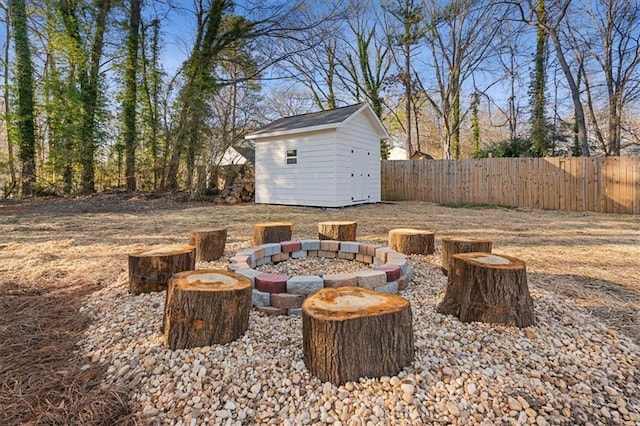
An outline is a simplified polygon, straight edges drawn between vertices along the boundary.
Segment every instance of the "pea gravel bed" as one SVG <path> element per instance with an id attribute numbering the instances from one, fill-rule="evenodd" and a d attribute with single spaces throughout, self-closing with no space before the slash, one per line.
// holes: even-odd
<path id="1" fill-rule="evenodd" d="M 126 272 L 121 273 L 117 281 L 94 293 L 92 300 L 80 310 L 94 318 L 86 337 L 78 344 L 91 361 L 108 365 L 107 382 L 130 386 L 132 404 L 149 424 L 190 425 L 213 424 L 336 424 L 340 425 L 465 424 L 499 425 L 508 424 L 592 424 L 640 425 L 640 348 L 587 314 L 572 301 L 540 289 L 530 279 L 529 286 L 534 299 L 537 325 L 524 329 L 478 323 L 464 324 L 452 317 L 439 314 L 434 309 L 444 294 L 446 279 L 431 257 L 411 256 L 410 263 L 414 270 L 413 285 L 401 294 L 412 302 L 416 361 L 397 376 L 367 379 L 336 386 L 311 377 L 303 363 L 301 318 L 293 316 L 271 317 L 252 311 L 248 331 L 241 339 L 226 345 L 171 351 L 162 345 L 161 326 L 165 294 L 159 293 L 132 296 L 128 294 Z M 198 269 L 225 267 L 225 259 L 215 262 L 198 262 Z M 232 253 L 241 248 L 242 243 L 232 243 L 227 248 Z"/>
<path id="2" fill-rule="evenodd" d="M 254 268 L 261 272 L 281 274 L 286 274 L 291 276 L 298 275 L 313 275 L 322 276 L 326 274 L 349 273 L 365 270 L 372 269 L 373 265 L 363 263 L 355 261 L 341 259 L 317 257 L 306 257 L 308 258 L 292 259 L 274 264 L 267 264 Z"/>

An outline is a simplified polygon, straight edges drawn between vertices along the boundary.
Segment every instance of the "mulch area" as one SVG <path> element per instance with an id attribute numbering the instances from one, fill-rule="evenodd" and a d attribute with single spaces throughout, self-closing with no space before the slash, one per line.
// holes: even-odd
<path id="1" fill-rule="evenodd" d="M 45 282 L 36 288 L 26 283 L 2 282 L 0 286 L 0 334 L 2 342 L 0 351 L 0 425 L 133 425 L 137 422 L 128 405 L 127 389 L 101 386 L 101 379 L 107 368 L 89 362 L 77 352 L 75 345 L 82 337 L 90 318 L 78 312 L 84 301 L 95 290 L 95 286 L 81 283 L 64 287 L 49 285 Z"/>

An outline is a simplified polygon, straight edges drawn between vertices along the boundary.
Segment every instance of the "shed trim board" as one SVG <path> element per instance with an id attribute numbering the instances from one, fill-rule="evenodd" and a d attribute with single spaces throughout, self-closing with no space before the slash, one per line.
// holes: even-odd
<path id="1" fill-rule="evenodd" d="M 379 202 L 381 198 L 380 181 L 380 140 L 389 135 L 366 102 L 332 114 L 331 118 L 340 117 L 342 121 L 317 125 L 307 117 L 293 117 L 290 123 L 285 118 L 266 126 L 264 132 L 258 131 L 245 137 L 255 141 L 255 202 L 259 204 L 276 204 L 327 207 L 341 207 L 358 204 Z M 287 128 L 292 123 L 305 123 L 303 128 Z M 324 117 L 322 113 L 315 113 L 320 123 Z"/>

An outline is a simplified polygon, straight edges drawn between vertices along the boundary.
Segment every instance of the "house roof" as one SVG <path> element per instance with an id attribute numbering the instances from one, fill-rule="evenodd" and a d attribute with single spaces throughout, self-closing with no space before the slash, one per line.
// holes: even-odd
<path id="1" fill-rule="evenodd" d="M 250 146 L 237 145 L 233 148 L 248 161 L 252 163 L 256 162 L 255 161 L 255 150 L 254 148 Z"/>
<path id="2" fill-rule="evenodd" d="M 381 138 L 388 138 L 388 133 L 367 102 L 361 103 L 329 110 L 287 117 L 276 120 L 269 124 L 246 136 L 245 139 L 253 139 L 319 130 L 337 128 L 349 121 L 349 119 L 362 111 L 365 111 L 374 124 Z"/>

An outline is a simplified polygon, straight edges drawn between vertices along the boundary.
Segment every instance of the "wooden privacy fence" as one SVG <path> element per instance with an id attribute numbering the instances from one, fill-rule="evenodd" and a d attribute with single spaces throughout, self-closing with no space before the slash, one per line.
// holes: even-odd
<path id="1" fill-rule="evenodd" d="M 441 203 L 478 203 L 531 208 L 640 214 L 640 157 L 578 157 L 564 158 L 554 157 L 550 158 L 493 158 L 474 160 L 426 160 L 382 161 L 381 171 L 382 199 L 389 201 L 427 201 Z"/>

